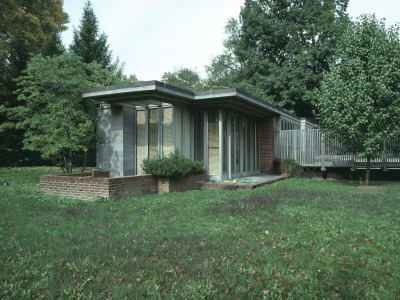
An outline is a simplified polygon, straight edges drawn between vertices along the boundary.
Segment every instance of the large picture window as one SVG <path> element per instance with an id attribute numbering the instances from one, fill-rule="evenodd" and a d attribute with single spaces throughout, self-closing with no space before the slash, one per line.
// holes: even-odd
<path id="1" fill-rule="evenodd" d="M 222 120 L 222 145 L 221 143 L 222 149 L 221 153 L 222 157 L 222 167 L 221 178 L 232 178 L 246 176 L 259 173 L 259 142 L 258 123 L 256 119 L 252 117 L 243 115 L 233 112 L 228 112 L 221 112 Z M 213 125 L 209 123 L 209 128 L 213 126 Z M 214 159 L 210 155 L 209 160 Z M 210 117 L 209 122 L 213 120 Z"/>
<path id="2" fill-rule="evenodd" d="M 173 108 L 170 106 L 159 105 L 159 106 L 152 105 L 149 107 L 140 107 L 136 109 L 136 140 L 135 138 L 136 146 L 136 174 L 138 175 L 142 174 L 142 170 L 141 166 L 143 159 L 148 157 L 151 158 L 157 157 L 163 153 L 163 155 L 168 155 L 174 150 L 173 132 L 174 128 L 173 115 Z M 182 143 L 182 137 L 180 136 L 179 142 Z M 182 123 L 182 118 L 180 118 L 180 119 Z"/>
<path id="3" fill-rule="evenodd" d="M 201 110 L 193 113 L 193 124 L 194 128 L 193 129 L 193 159 L 197 161 L 204 161 L 204 129 L 203 131 L 204 125 L 204 112 Z"/>
<path id="4" fill-rule="evenodd" d="M 182 142 L 183 130 L 182 121 L 183 123 L 182 109 L 179 107 L 175 107 L 175 149 L 177 149 L 180 153 L 184 152 L 182 150 Z"/>
<path id="5" fill-rule="evenodd" d="M 219 108 L 211 109 L 198 109 L 190 114 L 191 122 L 188 116 L 184 118 L 184 109 L 177 107 L 173 108 L 167 104 L 162 104 L 157 106 L 143 107 L 136 110 L 136 165 L 137 175 L 142 173 L 141 165 L 144 158 L 148 157 L 152 158 L 161 155 L 167 156 L 175 149 L 182 151 L 185 141 L 184 132 L 191 132 L 192 136 L 187 138 L 191 143 L 191 153 L 193 160 L 205 161 L 209 176 L 216 178 L 232 178 L 251 175 L 259 172 L 259 155 L 260 151 L 259 144 L 260 135 L 257 120 L 253 117 L 240 113 Z"/>

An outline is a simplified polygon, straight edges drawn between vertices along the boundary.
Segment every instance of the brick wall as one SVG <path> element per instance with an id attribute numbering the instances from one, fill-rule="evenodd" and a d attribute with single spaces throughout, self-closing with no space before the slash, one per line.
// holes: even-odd
<path id="1" fill-rule="evenodd" d="M 204 171 L 203 173 L 197 174 L 192 174 L 180 179 L 159 179 L 158 182 L 158 193 L 160 194 L 165 193 L 176 192 L 195 189 L 201 186 L 204 182 L 206 178 L 206 174 Z"/>
<path id="2" fill-rule="evenodd" d="M 85 200 L 89 200 L 97 197 L 114 198 L 116 199 L 129 196 L 139 196 L 147 194 L 155 194 L 159 193 L 180 191 L 198 188 L 201 184 L 198 182 L 205 182 L 206 173 L 198 174 L 194 174 L 181 179 L 168 181 L 168 183 L 162 180 L 158 181 L 154 176 L 150 175 L 129 176 L 110 178 L 108 172 L 95 172 L 93 175 L 88 173 L 83 174 L 61 175 L 44 175 L 40 176 L 40 193 L 48 195 L 53 195 L 66 197 Z"/>
<path id="3" fill-rule="evenodd" d="M 73 198 L 87 200 L 99 197 L 109 197 L 109 191 L 108 182 L 109 178 L 103 177 L 94 177 L 90 174 L 86 173 L 87 174 L 59 175 L 44 175 L 40 176 L 40 193 L 48 195 L 54 195 Z"/>
<path id="4" fill-rule="evenodd" d="M 141 175 L 137 176 L 128 176 L 112 178 L 109 178 L 109 186 L 110 190 L 109 194 L 109 198 L 114 198 L 116 199 L 129 196 L 139 196 L 149 194 L 157 194 L 158 192 L 157 180 L 154 176 L 150 175 Z"/>
<path id="5" fill-rule="evenodd" d="M 276 129 L 277 121 L 278 118 L 275 116 L 271 116 L 260 120 L 260 173 L 274 173 L 274 133 Z"/>

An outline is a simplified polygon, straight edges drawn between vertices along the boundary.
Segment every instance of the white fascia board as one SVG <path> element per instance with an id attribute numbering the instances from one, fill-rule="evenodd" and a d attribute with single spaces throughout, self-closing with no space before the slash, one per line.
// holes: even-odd
<path id="1" fill-rule="evenodd" d="M 211 99 L 227 97 L 233 97 L 237 96 L 255 105 L 260 106 L 268 110 L 295 121 L 300 123 L 300 118 L 297 117 L 287 113 L 274 107 L 269 105 L 266 102 L 265 104 L 250 97 L 237 92 L 238 91 L 233 91 L 235 92 L 220 93 L 216 94 L 198 95 L 194 97 L 194 100 L 200 100 Z"/>
<path id="2" fill-rule="evenodd" d="M 163 87 L 158 87 L 160 86 L 156 87 L 156 90 L 159 91 L 176 96 L 183 97 L 190 100 L 192 100 L 195 98 L 191 95 L 187 95 L 189 94 L 182 93 L 178 91 L 173 90 Z"/>
<path id="3" fill-rule="evenodd" d="M 194 97 L 194 100 L 200 100 L 211 99 L 227 97 L 233 97 L 237 96 L 255 105 L 260 106 L 268 110 L 290 119 L 294 120 L 298 122 L 301 120 L 297 117 L 287 113 L 274 107 L 269 105 L 266 102 L 265 104 L 250 97 L 242 94 L 236 91 L 233 92 L 221 93 L 216 94 L 198 95 Z"/>
<path id="4" fill-rule="evenodd" d="M 154 85 L 145 85 L 147 86 L 142 86 L 127 88 L 117 89 L 113 89 L 102 91 L 84 93 L 81 97 L 86 98 L 101 96 L 114 95 L 120 95 L 128 93 L 140 92 L 149 91 L 157 91 L 187 99 L 192 101 L 229 97 L 239 97 L 253 104 L 253 105 L 261 107 L 277 114 L 284 117 L 295 121 L 300 123 L 300 118 L 294 116 L 274 107 L 256 100 L 246 95 L 244 95 L 236 91 L 231 91 L 224 93 L 220 93 L 201 95 L 190 95 L 174 90 L 165 87 Z"/>
<path id="5" fill-rule="evenodd" d="M 282 110 L 276 108 L 271 106 L 266 103 L 265 104 L 255 100 L 245 95 L 238 93 L 237 95 L 240 97 L 253 104 L 260 106 L 287 118 L 300 122 L 300 118 L 297 117 L 287 113 Z"/>
<path id="6" fill-rule="evenodd" d="M 157 89 L 155 85 L 152 85 L 148 86 L 137 87 L 118 89 L 114 89 L 103 91 L 84 93 L 82 95 L 83 98 L 87 98 L 99 96 L 114 95 L 123 94 L 133 92 L 149 91 L 153 91 Z"/>
<path id="7" fill-rule="evenodd" d="M 100 96 L 115 95 L 119 95 L 129 93 L 141 92 L 150 91 L 158 91 L 163 92 L 163 93 L 172 95 L 185 98 L 191 100 L 193 100 L 193 96 L 163 87 L 161 87 L 154 85 L 149 85 L 147 86 L 137 87 L 118 89 L 114 89 L 103 91 L 84 93 L 83 93 L 82 97 L 85 98 L 95 97 Z"/>
<path id="8" fill-rule="evenodd" d="M 238 95 L 238 93 L 236 92 L 228 92 L 226 93 L 211 94 L 203 95 L 198 95 L 194 96 L 194 100 L 198 100 L 211 99 L 227 97 L 233 97 Z"/>

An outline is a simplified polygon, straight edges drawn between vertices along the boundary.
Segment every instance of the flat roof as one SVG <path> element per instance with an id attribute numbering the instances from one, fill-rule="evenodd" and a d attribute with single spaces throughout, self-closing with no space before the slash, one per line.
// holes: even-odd
<path id="1" fill-rule="evenodd" d="M 193 106 L 218 106 L 229 107 L 233 109 L 246 111 L 246 112 L 260 116 L 265 115 L 277 114 L 293 120 L 300 121 L 298 117 L 241 90 L 236 88 L 231 88 L 198 92 L 192 92 L 163 82 L 155 81 L 144 81 L 140 82 L 86 89 L 83 92 L 83 98 L 89 98 L 113 104 L 120 104 L 138 101 L 149 100 L 172 103 L 178 103 Z"/>

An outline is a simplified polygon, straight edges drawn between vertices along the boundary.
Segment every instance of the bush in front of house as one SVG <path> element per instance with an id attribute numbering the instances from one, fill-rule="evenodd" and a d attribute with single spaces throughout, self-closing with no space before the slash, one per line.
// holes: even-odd
<path id="1" fill-rule="evenodd" d="M 203 166 L 203 162 L 197 161 L 193 161 L 176 151 L 175 153 L 171 153 L 169 156 L 161 158 L 162 157 L 144 159 L 142 163 L 142 168 L 145 174 L 151 174 L 157 177 L 162 178 L 178 179 L 194 173 L 200 173 L 204 171 Z"/>
<path id="2" fill-rule="evenodd" d="M 288 158 L 284 158 L 286 159 L 281 160 L 280 165 L 281 173 L 289 175 L 287 176 L 289 177 L 293 177 L 298 178 L 303 177 L 304 173 L 304 171 L 300 165 L 293 159 Z"/>

